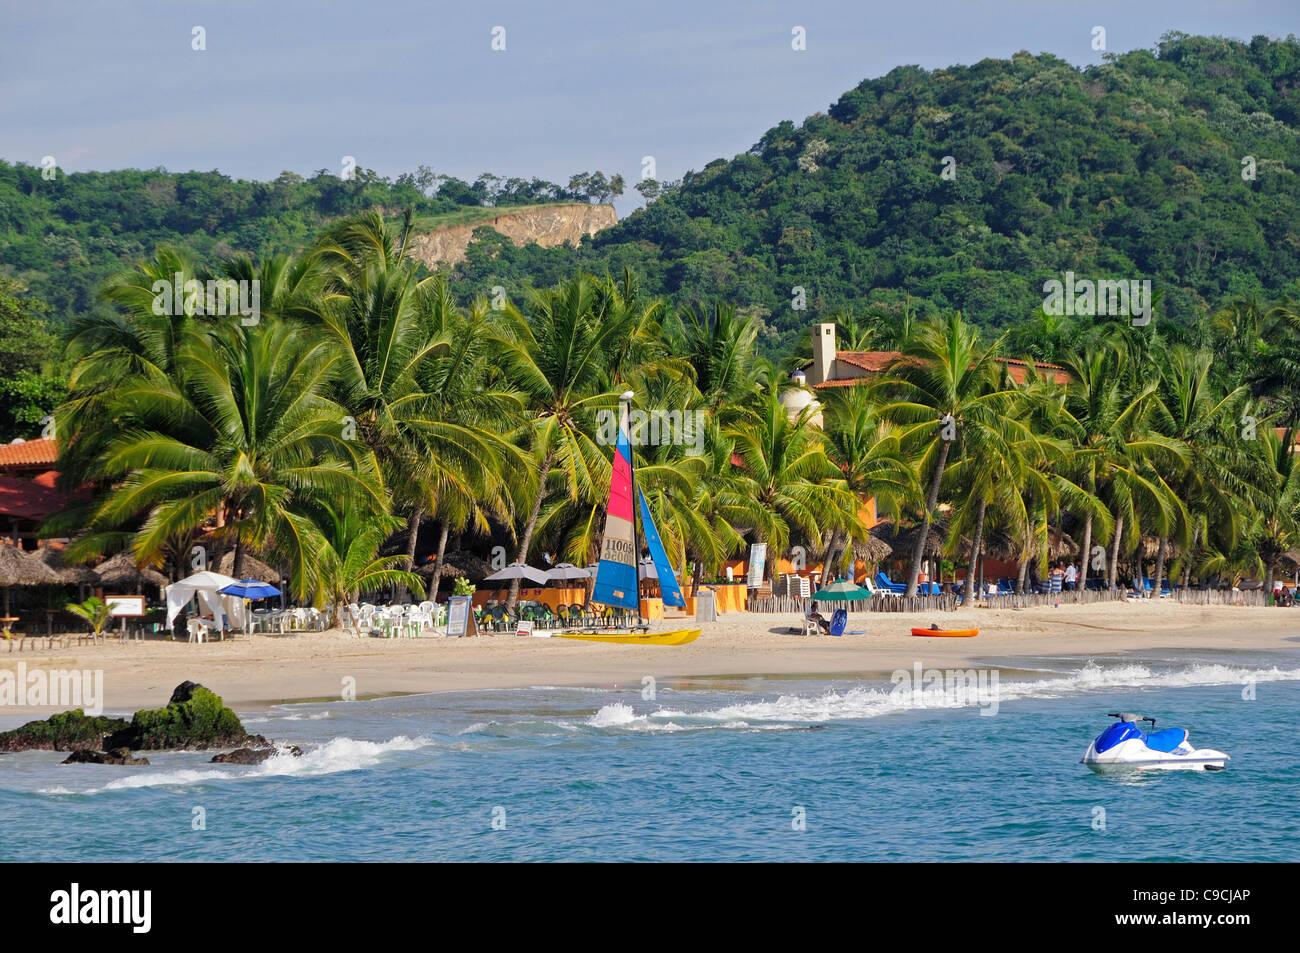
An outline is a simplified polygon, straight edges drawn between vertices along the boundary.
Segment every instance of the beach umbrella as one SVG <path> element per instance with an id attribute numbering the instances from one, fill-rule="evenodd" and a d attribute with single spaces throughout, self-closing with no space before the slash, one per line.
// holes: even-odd
<path id="1" fill-rule="evenodd" d="M 6 619 L 12 618 L 10 606 L 10 588 L 14 586 L 59 585 L 61 581 L 57 573 L 36 555 L 30 554 L 15 546 L 5 543 L 0 543 L 0 586 L 3 590 L 3 614 Z M 8 629 L 7 621 L 3 628 Z"/>
<path id="2" fill-rule="evenodd" d="M 559 563 L 545 573 L 549 582 L 563 582 L 573 580 L 586 580 L 592 578 L 591 570 L 569 563 Z"/>
<path id="3" fill-rule="evenodd" d="M 486 577 L 484 582 L 493 582 L 512 581 L 516 579 L 528 581 L 538 585 L 544 585 L 548 580 L 547 573 L 529 566 L 521 562 L 516 561 L 511 563 L 504 568 Z"/>
<path id="4" fill-rule="evenodd" d="M 871 592 L 846 579 L 842 579 L 831 583 L 817 591 L 811 598 L 815 601 L 856 601 L 865 600 L 871 598 Z"/>
<path id="5" fill-rule="evenodd" d="M 256 579 L 243 579 L 238 582 L 224 587 L 219 590 L 221 594 L 235 596 L 250 600 L 262 599 L 280 595 L 281 591 L 274 586 Z"/>

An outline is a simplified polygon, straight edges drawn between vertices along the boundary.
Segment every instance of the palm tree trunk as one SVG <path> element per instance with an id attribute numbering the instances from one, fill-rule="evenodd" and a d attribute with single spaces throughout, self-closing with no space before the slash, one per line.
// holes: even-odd
<path id="1" fill-rule="evenodd" d="M 414 508 L 408 520 L 408 535 L 406 553 L 405 569 L 410 573 L 414 569 L 419 527 L 424 515 L 424 503 L 419 503 Z M 410 592 L 404 583 L 399 589 L 396 601 L 400 603 L 405 601 Z"/>
<path id="2" fill-rule="evenodd" d="M 546 490 L 546 480 L 554 461 L 555 449 L 548 449 L 539 471 L 539 484 L 536 498 L 534 502 L 522 536 L 516 562 L 525 562 Z M 512 612 L 517 601 L 521 579 L 514 579 L 511 583 L 506 603 L 506 610 Z"/>
<path id="3" fill-rule="evenodd" d="M 967 574 L 967 582 L 966 589 L 968 600 L 967 604 L 973 605 L 979 594 L 976 588 L 976 572 L 983 540 L 983 534 L 987 503 L 986 499 L 981 499 L 978 507 L 975 533 L 971 549 L 970 558 Z"/>
<path id="4" fill-rule="evenodd" d="M 1164 572 L 1166 551 L 1166 536 L 1161 536 L 1159 540 L 1155 571 L 1155 576 L 1153 582 L 1153 598 L 1158 598 L 1161 592 Z"/>
<path id="5" fill-rule="evenodd" d="M 923 517 L 922 526 L 913 550 L 909 579 L 905 594 L 908 598 L 916 595 L 919 575 L 932 518 L 932 513 L 936 506 L 942 476 L 952 441 L 945 440 L 938 459 L 927 500 L 927 504 Z"/>
<path id="6" fill-rule="evenodd" d="M 1266 568 L 1264 584 L 1264 592 L 1266 604 L 1272 604 L 1273 583 L 1275 566 L 1270 560 L 1266 564 Z"/>
<path id="7" fill-rule="evenodd" d="M 442 565 L 449 534 L 449 524 L 444 520 L 441 527 L 438 547 L 435 559 L 434 569 L 428 589 L 427 598 L 431 601 L 436 601 L 442 575 Z"/>
<path id="8" fill-rule="evenodd" d="M 1091 555 L 1093 515 L 1089 513 L 1085 518 L 1085 522 L 1078 580 L 1078 588 L 1081 592 L 1086 589 L 1087 574 Z"/>
<path id="9" fill-rule="evenodd" d="M 1017 594 L 1023 594 L 1025 590 L 1025 586 L 1029 562 L 1028 554 L 1031 547 L 1027 540 L 1026 544 L 1022 550 L 1018 572 L 1016 588 Z"/>
<path id="10" fill-rule="evenodd" d="M 242 580 L 244 577 L 242 570 L 244 547 L 242 538 L 237 538 L 234 550 L 234 556 L 232 564 L 232 575 L 238 580 Z M 137 589 L 141 588 L 138 580 L 137 585 Z"/>
<path id="11" fill-rule="evenodd" d="M 1112 544 L 1111 559 L 1108 569 L 1108 579 L 1109 589 L 1116 589 L 1116 584 L 1118 565 L 1118 553 L 1124 524 L 1124 520 L 1123 516 L 1119 516 L 1116 520 L 1115 525 L 1115 536 Z"/>
<path id="12" fill-rule="evenodd" d="M 1193 554 L 1196 550 L 1199 543 L 1199 525 L 1194 531 L 1191 546 L 1184 556 L 1182 562 L 1182 589 L 1188 588 L 1190 582 L 1191 564 Z"/>
<path id="13" fill-rule="evenodd" d="M 842 532 L 838 530 L 833 530 L 830 541 L 823 559 L 823 582 L 833 581 L 834 577 L 832 568 L 836 558 L 843 547 L 840 542 Z"/>

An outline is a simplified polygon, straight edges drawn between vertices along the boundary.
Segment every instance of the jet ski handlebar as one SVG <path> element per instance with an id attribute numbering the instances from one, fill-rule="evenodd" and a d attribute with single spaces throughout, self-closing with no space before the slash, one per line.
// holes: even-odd
<path id="1" fill-rule="evenodd" d="M 1156 719 L 1151 717 L 1143 716 L 1133 713 L 1108 713 L 1107 717 L 1117 718 L 1124 722 L 1132 722 L 1145 721 L 1150 723 L 1153 727 L 1156 723 Z"/>

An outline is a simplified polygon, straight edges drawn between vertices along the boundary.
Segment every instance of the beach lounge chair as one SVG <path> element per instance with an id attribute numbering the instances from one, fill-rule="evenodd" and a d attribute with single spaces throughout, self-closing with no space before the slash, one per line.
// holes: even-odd
<path id="1" fill-rule="evenodd" d="M 898 583 L 893 582 L 883 571 L 876 573 L 875 580 L 875 584 L 883 591 L 891 592 L 895 594 L 901 594 L 905 592 L 907 587 L 906 584 Z"/>

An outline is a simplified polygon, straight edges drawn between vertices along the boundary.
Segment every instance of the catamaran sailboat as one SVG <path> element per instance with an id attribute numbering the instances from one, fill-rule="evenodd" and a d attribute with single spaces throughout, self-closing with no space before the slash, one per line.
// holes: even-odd
<path id="1" fill-rule="evenodd" d="M 640 584 L 638 569 L 641 535 L 638 531 L 638 521 L 653 560 L 665 605 L 685 608 L 685 601 L 674 571 L 643 494 L 637 485 L 629 428 L 629 406 L 634 394 L 630 391 L 621 394 L 619 435 L 616 446 L 603 542 L 592 597 L 593 602 L 637 611 L 638 625 L 630 630 L 557 633 L 557 637 L 599 642 L 630 644 L 679 645 L 694 641 L 701 633 L 700 628 L 651 632 L 641 615 Z M 634 507 L 635 499 L 640 517 L 639 522 Z"/>

